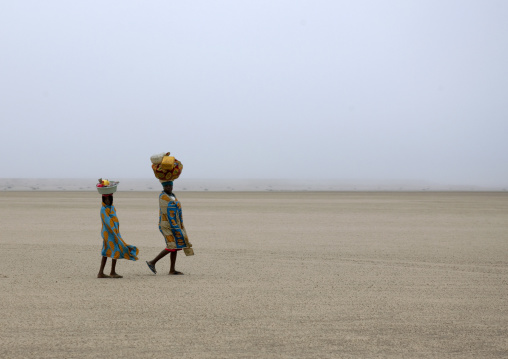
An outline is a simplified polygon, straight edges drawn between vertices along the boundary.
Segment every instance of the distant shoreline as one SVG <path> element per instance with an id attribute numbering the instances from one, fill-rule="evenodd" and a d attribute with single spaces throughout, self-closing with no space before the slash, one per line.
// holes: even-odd
<path id="1" fill-rule="evenodd" d="M 310 192 L 314 191 L 325 192 L 329 191 L 362 192 L 376 192 L 380 191 L 397 192 L 496 192 L 508 192 L 508 186 L 447 185 L 431 183 L 422 181 L 394 181 L 336 180 L 304 180 L 282 179 L 182 179 L 175 180 L 175 191 L 183 191 L 198 192 L 202 191 L 219 192 L 227 192 L 231 191 L 238 192 Z M 84 179 L 14 178 L 0 178 L 0 191 L 95 191 L 96 179 Z M 114 178 L 120 181 L 119 191 L 159 191 L 161 187 L 157 179 L 130 179 Z"/>

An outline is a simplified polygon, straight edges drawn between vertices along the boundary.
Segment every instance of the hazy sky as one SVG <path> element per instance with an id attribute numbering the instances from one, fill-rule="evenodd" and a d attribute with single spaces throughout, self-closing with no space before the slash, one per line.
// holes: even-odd
<path id="1" fill-rule="evenodd" d="M 69 177 L 152 178 L 149 156 L 167 150 L 184 163 L 183 177 L 192 178 L 294 178 L 309 179 L 426 180 L 449 184 L 508 185 L 508 1 L 474 0 L 324 1 L 238 1 L 47 1 L 0 0 L 0 177 Z"/>

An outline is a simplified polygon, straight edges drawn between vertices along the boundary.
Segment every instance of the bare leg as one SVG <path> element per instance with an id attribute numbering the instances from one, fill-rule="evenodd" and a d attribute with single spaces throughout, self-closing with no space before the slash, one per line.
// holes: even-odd
<path id="1" fill-rule="evenodd" d="M 123 276 L 117 274 L 115 270 L 117 261 L 116 259 L 112 259 L 111 271 L 110 276 L 113 278 L 123 278 Z"/>
<path id="2" fill-rule="evenodd" d="M 98 272 L 97 278 L 109 278 L 109 276 L 104 274 L 104 268 L 106 264 L 108 258 L 103 256 L 101 262 L 99 273 Z"/>
<path id="3" fill-rule="evenodd" d="M 147 262 L 150 265 L 155 269 L 155 265 L 157 262 L 168 254 L 170 253 L 170 252 L 164 249 L 152 260 Z"/>
<path id="4" fill-rule="evenodd" d="M 179 272 L 175 270 L 175 266 L 177 255 L 177 251 L 173 251 L 175 252 L 171 252 L 171 256 L 170 257 L 171 263 L 170 270 L 168 274 L 173 275 L 180 275 L 184 273 L 180 272 Z"/>

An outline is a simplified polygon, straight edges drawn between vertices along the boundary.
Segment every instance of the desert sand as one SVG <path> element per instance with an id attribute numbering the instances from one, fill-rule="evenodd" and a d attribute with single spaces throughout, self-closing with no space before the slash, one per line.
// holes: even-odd
<path id="1" fill-rule="evenodd" d="M 183 276 L 168 276 L 169 256 L 158 263 L 156 276 L 144 264 L 165 246 L 158 228 L 158 192 L 117 192 L 114 200 L 124 240 L 140 249 L 138 262 L 119 260 L 117 268 L 123 279 L 97 279 L 101 245 L 98 193 L 90 192 L 0 192 L 0 358 L 253 358 L 508 358 L 508 193 L 420 192 L 177 192 L 183 206 L 184 219 L 196 256 L 186 257 L 180 252 L 176 263 Z"/>

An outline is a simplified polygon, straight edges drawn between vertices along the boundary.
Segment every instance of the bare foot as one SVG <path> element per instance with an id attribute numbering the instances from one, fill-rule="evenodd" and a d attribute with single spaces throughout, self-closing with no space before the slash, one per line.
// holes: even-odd
<path id="1" fill-rule="evenodd" d="M 184 273 L 177 271 L 175 271 L 171 272 L 171 271 L 167 274 L 172 275 L 183 275 Z"/>
<path id="2" fill-rule="evenodd" d="M 116 273 L 112 274 L 110 274 L 110 277 L 113 278 L 122 278 L 124 277 Z"/>
<path id="3" fill-rule="evenodd" d="M 99 274 L 98 273 L 97 278 L 110 278 L 110 276 L 103 274 Z"/>

